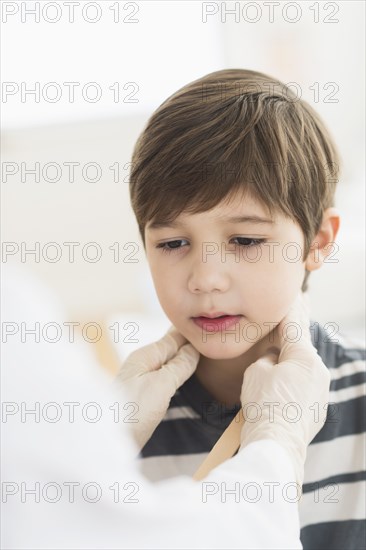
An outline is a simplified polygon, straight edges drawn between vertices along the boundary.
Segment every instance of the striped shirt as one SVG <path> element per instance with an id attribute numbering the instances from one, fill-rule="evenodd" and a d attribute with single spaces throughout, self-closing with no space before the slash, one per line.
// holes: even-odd
<path id="1" fill-rule="evenodd" d="M 365 350 L 362 344 L 340 333 L 333 336 L 318 323 L 310 320 L 311 341 L 331 374 L 330 396 L 327 416 L 324 425 L 308 447 L 304 473 L 303 495 L 299 502 L 301 540 L 304 550 L 360 550 L 366 548 L 365 511 L 366 492 L 365 451 L 366 402 L 365 393 L 366 380 L 365 363 Z M 142 450 L 139 457 L 141 471 L 153 482 L 183 474 L 192 476 L 239 410 L 239 406 L 229 408 L 215 400 L 193 374 L 175 393 L 164 418 Z M 322 419 L 322 411 L 317 411 L 315 406 L 314 411 Z"/>

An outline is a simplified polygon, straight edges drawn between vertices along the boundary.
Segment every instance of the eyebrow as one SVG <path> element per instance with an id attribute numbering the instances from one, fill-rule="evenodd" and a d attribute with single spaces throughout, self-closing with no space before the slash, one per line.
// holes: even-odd
<path id="1" fill-rule="evenodd" d="M 276 223 L 272 220 L 255 215 L 249 216 L 235 216 L 224 218 L 220 218 L 221 221 L 228 223 L 248 223 L 260 225 L 266 224 L 273 225 Z M 170 222 L 161 222 L 157 221 L 147 225 L 147 229 L 155 230 L 163 228 L 176 228 L 180 226 L 184 227 L 187 225 L 183 222 L 178 222 L 174 220 Z"/>

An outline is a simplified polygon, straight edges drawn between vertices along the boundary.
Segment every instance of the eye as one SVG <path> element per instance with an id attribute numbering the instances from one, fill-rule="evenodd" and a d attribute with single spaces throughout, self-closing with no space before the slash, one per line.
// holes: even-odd
<path id="1" fill-rule="evenodd" d="M 246 243 L 240 242 L 238 243 L 240 247 L 241 246 L 248 247 L 257 246 L 266 241 L 266 239 L 258 239 L 243 237 L 235 237 L 233 240 L 243 241 L 247 241 Z M 248 241 L 252 243 L 253 244 L 249 244 Z"/>
<path id="2" fill-rule="evenodd" d="M 167 242 L 160 243 L 155 247 L 162 249 L 163 254 L 164 253 L 171 253 L 182 248 L 179 244 L 185 241 L 182 239 L 178 239 L 180 240 L 175 240 Z"/>
<path id="3" fill-rule="evenodd" d="M 184 239 L 175 240 L 161 243 L 160 243 L 155 247 L 161 249 L 163 253 L 167 253 L 169 254 L 173 252 L 177 251 L 183 248 L 180 244 L 185 241 Z M 258 239 L 243 237 L 236 237 L 232 240 L 245 241 L 247 242 L 242 242 L 236 243 L 242 247 L 252 247 L 257 246 L 266 241 L 266 239 Z"/>

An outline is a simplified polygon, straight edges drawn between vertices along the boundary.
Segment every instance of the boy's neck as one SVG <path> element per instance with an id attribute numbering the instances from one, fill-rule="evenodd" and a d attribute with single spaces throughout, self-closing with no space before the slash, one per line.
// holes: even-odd
<path id="1" fill-rule="evenodd" d="M 241 356 L 231 359 L 211 359 L 201 355 L 195 372 L 195 376 L 208 392 L 220 403 L 231 409 L 236 405 L 241 406 L 240 397 L 244 374 L 246 368 L 263 356 L 270 346 L 278 345 L 277 338 L 273 339 L 274 335 L 270 333 L 259 341 Z"/>

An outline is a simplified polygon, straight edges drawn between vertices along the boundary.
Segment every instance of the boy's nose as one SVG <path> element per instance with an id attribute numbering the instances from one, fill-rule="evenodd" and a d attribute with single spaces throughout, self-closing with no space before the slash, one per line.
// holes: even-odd
<path id="1" fill-rule="evenodd" d="M 189 289 L 192 293 L 209 292 L 217 291 L 222 292 L 226 292 L 230 286 L 230 269 L 226 262 L 223 262 L 219 254 L 216 258 L 212 257 L 208 259 L 200 258 L 196 258 L 193 263 L 189 274 L 188 285 Z"/>

